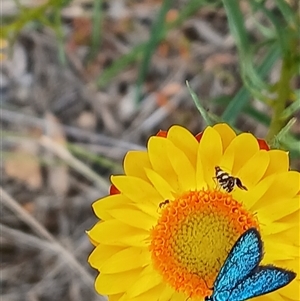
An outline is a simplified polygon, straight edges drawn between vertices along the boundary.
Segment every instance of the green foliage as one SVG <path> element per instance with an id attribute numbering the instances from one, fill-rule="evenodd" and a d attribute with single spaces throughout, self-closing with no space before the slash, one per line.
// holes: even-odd
<path id="1" fill-rule="evenodd" d="M 103 12 L 102 11 L 102 0 L 96 0 L 94 4 L 93 14 L 92 19 L 92 36 L 91 47 L 89 56 L 89 60 L 92 61 L 96 56 L 100 48 L 102 35 Z"/>
<path id="2" fill-rule="evenodd" d="M 57 36 L 59 56 L 61 62 L 63 65 L 66 61 L 64 50 L 64 44 L 62 27 L 61 18 L 61 9 L 65 6 L 69 4 L 72 0 L 50 0 L 46 3 L 33 8 L 29 8 L 21 5 L 18 0 L 14 0 L 18 8 L 18 14 L 16 18 L 6 20 L 2 20 L 3 24 L 1 28 L 1 38 L 9 39 L 12 43 L 24 27 L 33 27 L 38 28 L 42 26 L 47 26 L 53 29 Z"/>
<path id="3" fill-rule="evenodd" d="M 161 32 L 160 33 L 161 28 L 165 27 L 166 25 L 166 15 L 170 8 L 171 8 L 172 0 L 165 0 L 162 5 L 157 19 L 152 28 L 150 37 L 149 42 L 148 42 L 144 52 L 143 59 L 139 72 L 138 80 L 137 85 L 137 92 L 136 101 L 139 102 L 141 97 L 141 95 L 142 85 L 146 77 L 150 64 L 152 55 L 154 52 L 160 40 Z"/>
<path id="4" fill-rule="evenodd" d="M 299 67 L 298 30 L 300 27 L 300 20 L 295 10 L 284 0 L 276 0 L 276 11 L 265 7 L 266 1 L 256 1 L 252 0 L 248 2 L 252 9 L 253 18 L 260 12 L 271 25 L 267 31 L 265 26 L 256 20 L 256 27 L 265 39 L 264 43 L 258 44 L 250 43 L 245 24 L 245 18 L 242 13 L 239 0 L 223 0 L 224 6 L 226 11 L 231 32 L 235 39 L 239 54 L 241 73 L 244 85 L 247 90 L 242 89 L 227 107 L 223 115 L 223 119 L 233 124 L 236 120 L 240 113 L 244 111 L 253 116 L 254 110 L 250 108 L 248 104 L 251 96 L 267 104 L 273 112 L 270 121 L 262 116 L 255 114 L 255 118 L 261 123 L 266 123 L 269 127 L 269 132 L 266 139 L 274 146 L 274 141 L 283 139 L 279 134 L 298 109 L 299 111 L 299 98 L 295 100 L 297 93 L 291 89 L 291 81 L 299 72 Z M 278 61 L 282 61 L 281 74 L 279 80 L 275 85 L 270 85 L 265 78 L 269 74 L 271 69 Z M 298 150 L 298 156 L 300 153 L 300 145 L 298 140 L 298 147 L 295 147 L 295 140 L 289 132 L 290 126 L 284 135 L 285 146 L 289 149 Z M 265 58 L 262 63 L 257 63 L 256 55 L 262 48 L 266 48 L 265 54 Z M 290 100 L 294 101 L 289 105 Z"/>
<path id="5" fill-rule="evenodd" d="M 143 82 L 144 78 L 144 74 L 148 71 L 151 54 L 153 54 L 154 46 L 164 39 L 168 31 L 179 26 L 192 15 L 197 12 L 199 8 L 204 6 L 209 1 L 205 0 L 191 0 L 187 2 L 187 3 L 180 12 L 178 17 L 175 21 L 170 24 L 168 24 L 161 19 L 165 13 L 165 7 L 169 7 L 169 0 L 164 0 L 162 6 L 160 18 L 158 18 L 156 26 L 154 26 L 151 35 L 150 40 L 146 42 L 143 42 L 135 47 L 128 53 L 122 56 L 114 61 L 111 66 L 104 70 L 98 79 L 96 84 L 100 87 L 103 87 L 107 85 L 110 80 L 114 77 L 122 70 L 127 67 L 134 62 L 138 61 L 143 60 L 140 71 L 140 75 L 142 79 L 138 79 L 139 83 L 139 87 Z M 151 47 L 149 47 L 150 43 Z M 148 47 L 151 49 L 147 49 Z"/>
<path id="6" fill-rule="evenodd" d="M 201 101 L 196 94 L 191 88 L 188 81 L 186 81 L 186 84 L 190 94 L 193 100 L 196 107 L 199 111 L 202 117 L 206 124 L 210 126 L 213 125 L 219 121 L 215 119 L 217 118 L 216 117 L 209 113 L 202 105 Z"/>
<path id="7" fill-rule="evenodd" d="M 269 131 L 266 139 L 274 146 L 280 140 L 285 148 L 300 156 L 299 142 L 290 132 L 289 126 L 284 133 L 284 137 L 280 134 L 298 110 L 300 105 L 300 92 L 291 87 L 291 82 L 300 72 L 299 30 L 300 26 L 300 18 L 297 12 L 297 1 L 275 0 L 273 8 L 268 7 L 266 0 L 251 0 L 247 1 L 235 0 L 217 0 L 213 1 L 203 0 L 188 0 L 179 11 L 178 18 L 170 24 L 165 21 L 166 14 L 172 5 L 172 0 L 163 0 L 156 20 L 151 30 L 149 40 L 142 42 L 114 61 L 110 66 L 103 70 L 95 82 L 99 88 L 103 88 L 120 72 L 133 63 L 140 63 L 139 75 L 137 82 L 137 100 L 139 100 L 141 88 L 149 71 L 151 59 L 159 42 L 163 40 L 171 29 L 180 27 L 184 21 L 196 14 L 201 7 L 208 6 L 224 6 L 231 34 L 235 41 L 238 52 L 241 76 L 243 85 L 234 98 L 227 103 L 221 118 L 211 115 L 204 115 L 200 101 L 196 99 L 196 95 L 190 90 L 192 96 L 202 115 L 212 123 L 222 119 L 234 126 L 239 116 L 243 113 L 254 119 L 259 123 L 268 127 Z M 64 39 L 61 20 L 61 9 L 69 4 L 72 0 L 49 0 L 46 4 L 30 9 L 22 6 L 15 0 L 19 8 L 19 15 L 12 20 L 4 20 L 1 32 L 1 36 L 13 41 L 19 32 L 26 26 L 48 26 L 52 28 L 57 36 L 60 60 L 63 64 L 66 60 L 64 52 Z M 103 16 L 102 7 L 102 0 L 95 0 L 92 21 L 92 33 L 89 60 L 93 60 L 99 51 L 101 44 Z M 279 80 L 274 84 L 269 84 L 269 77 L 273 67 L 281 61 L 281 68 Z M 257 110 L 251 103 L 254 98 L 263 103 L 274 113 L 270 116 Z M 259 37 L 258 41 L 252 40 L 246 24 L 250 19 Z M 245 4 L 247 8 L 247 16 L 241 8 L 241 4 Z"/>
<path id="8" fill-rule="evenodd" d="M 14 39 L 20 32 L 24 27 L 30 25 L 37 24 L 50 27 L 55 29 L 57 26 L 61 27 L 61 24 L 57 24 L 55 21 L 55 16 L 53 19 L 52 17 L 65 6 L 69 4 L 72 0 L 63 0 L 65 1 L 57 0 L 50 0 L 46 3 L 33 8 L 29 8 L 21 5 L 18 0 L 14 0 L 17 6 L 19 11 L 17 17 L 9 20 L 2 19 L 3 25 L 1 29 L 1 37 L 9 38 Z"/>

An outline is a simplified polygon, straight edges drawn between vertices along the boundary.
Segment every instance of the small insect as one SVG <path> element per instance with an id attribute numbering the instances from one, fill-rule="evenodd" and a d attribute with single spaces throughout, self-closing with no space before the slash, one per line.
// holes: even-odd
<path id="1" fill-rule="evenodd" d="M 159 204 L 159 208 L 161 209 L 166 205 L 170 203 L 170 201 L 168 200 L 166 200 L 164 201 Z"/>
<path id="2" fill-rule="evenodd" d="M 239 178 L 231 176 L 226 172 L 222 170 L 219 166 L 216 166 L 215 169 L 215 178 L 223 189 L 229 193 L 230 192 L 233 190 L 235 185 L 241 189 L 245 190 L 249 190 L 244 186 Z"/>
<path id="3" fill-rule="evenodd" d="M 296 273 L 271 265 L 259 266 L 263 256 L 263 244 L 259 233 L 255 228 L 251 228 L 242 234 L 232 248 L 221 269 L 214 283 L 213 292 L 211 296 L 206 296 L 204 301 L 242 301 L 269 293 L 287 285 L 296 277 Z"/>

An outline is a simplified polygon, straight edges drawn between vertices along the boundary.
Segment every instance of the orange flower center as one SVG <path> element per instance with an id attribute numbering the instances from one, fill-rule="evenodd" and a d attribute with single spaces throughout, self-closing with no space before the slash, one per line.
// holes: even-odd
<path id="1" fill-rule="evenodd" d="M 151 230 L 151 239 L 150 250 L 152 254 L 152 260 L 155 267 L 163 276 L 165 280 L 177 291 L 183 292 L 192 298 L 203 297 L 211 294 L 211 289 L 218 273 L 232 247 L 240 235 L 246 231 L 249 227 L 254 227 L 258 228 L 258 223 L 254 216 L 243 208 L 241 204 L 234 200 L 230 194 L 215 190 L 203 190 L 199 191 L 191 191 L 186 193 L 180 197 L 162 206 L 161 216 L 158 221 L 157 225 Z"/>

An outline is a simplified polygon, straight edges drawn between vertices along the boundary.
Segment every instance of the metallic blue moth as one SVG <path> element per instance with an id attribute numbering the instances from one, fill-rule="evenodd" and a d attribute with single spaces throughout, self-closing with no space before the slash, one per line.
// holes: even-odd
<path id="1" fill-rule="evenodd" d="M 204 301 L 243 301 L 254 297 L 263 295 L 276 290 L 290 283 L 296 276 L 294 272 L 270 265 L 263 266 L 259 266 L 263 256 L 263 246 L 260 234 L 255 228 L 250 228 L 240 236 L 232 248 L 221 269 L 214 283 L 213 292 L 211 296 L 206 296 Z"/>

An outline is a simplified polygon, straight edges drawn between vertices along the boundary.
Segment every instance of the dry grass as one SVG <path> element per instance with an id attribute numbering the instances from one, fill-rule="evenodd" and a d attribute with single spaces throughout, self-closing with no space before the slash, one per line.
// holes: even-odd
<path id="1" fill-rule="evenodd" d="M 87 258 L 92 249 L 85 233 L 96 221 L 90 206 L 94 200 L 107 194 L 110 174 L 122 172 L 122 159 L 127 150 L 144 148 L 149 135 L 155 134 L 159 129 L 166 129 L 173 123 L 184 125 L 196 134 L 203 129 L 204 124 L 191 99 L 184 83 L 188 78 L 193 89 L 203 101 L 205 107 L 216 114 L 222 112 L 224 103 L 237 92 L 241 85 L 236 52 L 233 40 L 229 33 L 223 8 L 204 7 L 178 28 L 170 31 L 153 56 L 151 66 L 143 86 L 143 101 L 137 105 L 134 96 L 139 64 L 135 63 L 121 71 L 103 88 L 99 89 L 94 85 L 98 75 L 112 62 L 149 35 L 149 23 L 153 20 L 159 1 L 145 1 L 129 4 L 119 0 L 125 7 L 108 8 L 103 31 L 101 50 L 92 63 L 86 64 L 84 60 L 91 24 L 87 19 L 76 17 L 74 7 L 87 10 L 80 1 L 74 1 L 64 12 L 65 47 L 67 63 L 62 65 L 58 55 L 58 44 L 52 31 L 47 28 L 40 29 L 28 28 L 22 31 L 12 49 L 12 58 L 4 62 L 1 69 L 4 81 L 1 88 L 3 99 L 1 117 L 2 132 L 1 199 L 1 301 L 105 300 L 94 292 L 93 284 L 96 273 L 87 264 Z M 241 115 L 237 124 L 240 129 L 250 130 L 262 137 L 266 134 L 266 128 L 245 115 Z M 260 39 L 250 20 L 247 25 L 254 39 Z M 258 102 L 257 107 L 264 113 L 268 109 Z M 270 78 L 278 76 L 278 71 L 275 67 Z"/>

